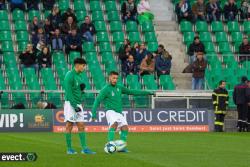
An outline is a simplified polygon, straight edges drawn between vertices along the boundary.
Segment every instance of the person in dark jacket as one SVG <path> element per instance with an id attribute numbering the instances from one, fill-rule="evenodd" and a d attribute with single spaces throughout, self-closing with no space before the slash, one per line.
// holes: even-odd
<path id="1" fill-rule="evenodd" d="M 250 80 L 248 80 L 247 85 L 246 95 L 248 108 L 247 121 L 248 126 L 247 131 L 250 132 Z"/>
<path id="2" fill-rule="evenodd" d="M 239 48 L 239 53 L 240 53 L 239 57 L 239 61 L 241 62 L 245 61 L 250 60 L 250 55 L 249 57 L 250 53 L 250 45 L 248 41 L 248 38 L 246 37 L 244 37 L 243 41 Z"/>
<path id="3" fill-rule="evenodd" d="M 85 22 L 81 24 L 80 29 L 81 34 L 83 38 L 84 39 L 88 42 L 92 42 L 94 41 L 93 37 L 96 32 L 94 24 L 92 23 L 89 16 L 86 16 L 85 18 Z"/>
<path id="4" fill-rule="evenodd" d="M 49 41 L 54 34 L 55 32 L 55 30 L 48 19 L 45 19 L 44 30 L 47 37 L 48 40 L 49 38 Z"/>
<path id="5" fill-rule="evenodd" d="M 39 69 L 44 68 L 50 68 L 52 63 L 51 55 L 48 47 L 44 47 L 42 51 L 38 56 L 38 59 Z"/>
<path id="6" fill-rule="evenodd" d="M 72 17 L 73 18 L 73 22 L 77 23 L 77 19 L 75 14 L 73 10 L 70 8 L 68 8 L 65 13 L 62 14 L 62 21 L 63 23 L 67 21 L 68 19 L 68 17 Z"/>
<path id="7" fill-rule="evenodd" d="M 125 45 L 124 50 L 123 52 L 119 53 L 119 58 L 121 62 L 122 71 L 125 71 L 125 63 L 129 56 L 130 54 L 131 56 L 131 46 L 129 45 Z"/>
<path id="8" fill-rule="evenodd" d="M 205 5 L 204 0 L 197 0 L 197 1 L 194 5 L 193 3 L 192 10 L 194 17 L 194 21 L 200 20 L 203 21 L 207 20 L 206 19 L 206 15 L 205 14 L 206 10 L 206 6 Z"/>
<path id="9" fill-rule="evenodd" d="M 164 50 L 162 54 L 157 56 L 156 59 L 156 69 L 158 77 L 161 75 L 168 75 L 170 74 L 171 64 L 172 56 L 168 53 L 170 52 L 165 51 Z"/>
<path id="10" fill-rule="evenodd" d="M 48 43 L 49 42 L 47 37 L 44 31 L 43 27 L 39 27 L 38 29 L 38 33 L 37 33 L 33 35 L 32 36 L 32 43 L 34 47 L 35 48 L 40 51 L 41 51 L 42 48 L 41 45 L 47 45 Z"/>
<path id="11" fill-rule="evenodd" d="M 137 7 L 135 2 L 133 1 L 135 0 L 128 0 L 124 2 L 121 7 L 122 19 L 125 22 L 129 20 L 136 21 L 137 21 Z"/>
<path id="12" fill-rule="evenodd" d="M 200 90 L 204 89 L 204 82 L 205 70 L 207 66 L 207 63 L 205 59 L 204 60 L 204 56 L 203 52 L 198 52 L 197 55 L 197 60 L 192 63 L 193 78 L 192 79 L 192 89 L 195 90 Z"/>
<path id="13" fill-rule="evenodd" d="M 76 22 L 74 22 L 73 17 L 69 16 L 71 17 L 68 17 L 66 22 L 62 25 L 61 30 L 62 34 L 64 34 L 66 36 L 70 34 L 71 34 L 73 29 L 77 29 L 78 28 Z"/>
<path id="14" fill-rule="evenodd" d="M 37 58 L 35 52 L 34 53 L 32 44 L 28 44 L 26 50 L 19 55 L 19 58 L 21 62 L 21 67 L 24 68 L 34 68 L 37 72 L 38 67 L 36 63 Z"/>
<path id="15" fill-rule="evenodd" d="M 39 10 L 39 5 L 38 7 L 40 0 L 26 0 L 27 6 L 27 10 Z"/>
<path id="16" fill-rule="evenodd" d="M 229 96 L 228 97 L 228 92 L 225 87 L 226 86 L 226 82 L 222 80 L 222 81 L 219 82 L 219 87 L 214 90 L 212 96 L 213 103 L 215 116 L 215 124 L 214 122 L 215 128 L 215 132 L 223 132 L 224 122 L 224 117 L 225 117 L 228 104 Z"/>
<path id="17" fill-rule="evenodd" d="M 18 8 L 19 9 L 23 11 L 25 11 L 25 4 L 24 0 L 9 0 L 10 4 L 10 6 L 11 12 Z"/>
<path id="18" fill-rule="evenodd" d="M 180 2 L 176 4 L 175 11 L 177 15 L 178 19 L 179 24 L 183 19 L 190 21 L 193 21 L 192 11 L 190 3 L 186 0 L 181 0 Z"/>
<path id="19" fill-rule="evenodd" d="M 52 10 L 53 7 L 56 1 L 57 0 L 42 0 L 43 4 L 43 8 L 46 10 Z"/>
<path id="20" fill-rule="evenodd" d="M 50 22 L 53 28 L 54 29 L 55 29 L 61 26 L 62 22 L 62 20 L 60 12 L 58 7 L 56 6 L 54 6 L 51 11 L 51 13 L 48 17 L 48 19 Z"/>
<path id="21" fill-rule="evenodd" d="M 220 20 L 222 9 L 221 9 L 219 1 L 215 0 L 210 0 L 209 3 L 208 2 L 206 6 L 207 20 L 209 22 L 216 21 L 220 21 Z"/>
<path id="22" fill-rule="evenodd" d="M 224 6 L 224 14 L 225 18 L 227 21 L 231 21 L 235 20 L 236 17 L 238 13 L 238 10 L 236 4 L 234 0 L 228 0 L 227 4 Z"/>
<path id="23" fill-rule="evenodd" d="M 188 54 L 190 57 L 189 56 L 190 64 L 191 64 L 196 60 L 196 56 L 197 52 L 201 52 L 205 53 L 205 48 L 202 42 L 200 42 L 200 38 L 197 36 L 195 37 L 194 38 L 194 42 L 191 44 L 190 45 L 188 50 Z"/>
<path id="24" fill-rule="evenodd" d="M 5 10 L 6 8 L 5 2 L 6 4 L 5 0 L 0 0 L 0 10 Z"/>
<path id="25" fill-rule="evenodd" d="M 246 96 L 247 80 L 248 80 L 247 77 L 243 76 L 241 80 L 241 83 L 237 85 L 234 87 L 233 96 L 233 100 L 236 105 L 237 105 L 238 117 L 238 128 L 239 132 L 243 132 L 247 130 L 247 111 L 248 109 Z"/>
<path id="26" fill-rule="evenodd" d="M 137 74 L 137 66 L 134 60 L 134 59 L 133 55 L 129 55 L 127 60 L 125 61 L 125 65 L 124 65 L 125 67 L 123 72 L 125 76 L 129 75 L 133 75 Z"/>
<path id="27" fill-rule="evenodd" d="M 68 35 L 66 39 L 66 47 L 65 51 L 67 55 L 68 53 L 69 55 L 70 51 L 75 51 L 80 52 L 81 56 L 82 54 L 82 41 L 80 35 L 78 34 L 76 29 L 73 29 L 71 33 L 71 34 Z"/>
<path id="28" fill-rule="evenodd" d="M 51 47 L 53 51 L 63 51 L 64 43 L 65 43 L 64 39 L 60 33 L 60 31 L 61 30 L 57 29 L 56 28 L 54 36 L 51 38 Z"/>
<path id="29" fill-rule="evenodd" d="M 135 56 L 135 60 L 137 65 L 139 66 L 140 65 L 142 61 L 146 56 L 149 52 L 146 48 L 144 41 L 143 43 L 141 43 L 140 47 Z"/>

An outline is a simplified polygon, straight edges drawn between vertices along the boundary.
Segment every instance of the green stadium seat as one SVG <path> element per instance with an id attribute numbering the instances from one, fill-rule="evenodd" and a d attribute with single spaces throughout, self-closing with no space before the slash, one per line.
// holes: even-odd
<path id="1" fill-rule="evenodd" d="M 134 21 L 127 21 L 126 24 L 126 31 L 129 32 L 138 32 L 138 30 L 137 23 Z"/>
<path id="2" fill-rule="evenodd" d="M 240 30 L 240 29 L 239 25 L 237 21 L 230 21 L 227 23 L 228 31 L 229 32 L 239 32 Z"/>
<path id="3" fill-rule="evenodd" d="M 231 53 L 226 53 L 222 54 L 223 63 L 228 64 L 230 62 L 235 61 L 234 55 Z"/>
<path id="4" fill-rule="evenodd" d="M 27 31 L 27 29 L 26 22 L 24 21 L 16 21 L 14 25 L 15 31 Z"/>
<path id="5" fill-rule="evenodd" d="M 208 25 L 206 21 L 197 21 L 195 26 L 196 28 L 196 32 L 208 32 Z"/>
<path id="6" fill-rule="evenodd" d="M 215 35 L 216 42 L 227 42 L 228 41 L 226 32 L 216 32 Z"/>
<path id="7" fill-rule="evenodd" d="M 4 20 L 8 21 L 8 12 L 5 10 L 0 10 L 0 20 Z"/>
<path id="8" fill-rule="evenodd" d="M 86 57 L 85 55 L 87 63 L 92 65 L 93 64 L 99 63 L 98 62 L 97 56 L 96 52 L 90 52 L 86 53 Z"/>
<path id="9" fill-rule="evenodd" d="M 219 53 L 231 53 L 232 52 L 230 46 L 228 42 L 220 42 L 218 46 L 219 50 Z"/>
<path id="10" fill-rule="evenodd" d="M 3 61 L 6 67 L 9 68 L 16 68 L 17 66 L 16 59 L 14 53 L 15 52 L 5 52 L 4 54 Z"/>
<path id="11" fill-rule="evenodd" d="M 175 90 L 175 86 L 173 82 L 172 77 L 169 75 L 162 75 L 159 77 L 160 85 L 162 86 L 163 90 Z"/>
<path id="12" fill-rule="evenodd" d="M 122 31 L 122 23 L 119 21 L 113 21 L 111 22 L 110 23 L 110 30 L 111 32 Z"/>
<path id="13" fill-rule="evenodd" d="M 237 42 L 233 44 L 234 52 L 237 53 L 239 52 L 239 48 L 241 44 L 241 42 Z"/>
<path id="14" fill-rule="evenodd" d="M 104 21 L 104 19 L 102 11 L 93 11 L 92 14 L 92 21 Z"/>
<path id="15" fill-rule="evenodd" d="M 185 43 L 189 42 L 193 42 L 195 34 L 194 32 L 184 32 L 183 35 L 183 42 Z"/>
<path id="16" fill-rule="evenodd" d="M 110 61 L 114 61 L 113 54 L 112 56 L 112 52 L 103 52 L 101 55 L 103 65 L 104 63 L 105 65 L 108 61 L 112 60 Z"/>
<path id="17" fill-rule="evenodd" d="M 113 34 L 112 32 L 113 42 L 123 42 L 124 40 L 124 33 L 122 32 L 114 32 Z"/>
<path id="18" fill-rule="evenodd" d="M 112 52 L 111 46 L 109 42 L 100 42 L 99 45 L 99 51 L 102 52 Z"/>
<path id="19" fill-rule="evenodd" d="M 84 10 L 77 10 L 75 13 L 78 21 L 81 23 L 81 21 L 84 21 L 85 17 L 86 15 L 87 17 L 87 12 Z"/>
<path id="20" fill-rule="evenodd" d="M 215 61 L 219 61 L 218 57 L 216 53 L 209 53 L 211 54 L 207 54 L 205 55 L 206 59 L 208 62 L 210 64 Z"/>
<path id="21" fill-rule="evenodd" d="M 25 16 L 23 11 L 18 9 L 15 9 L 12 13 L 12 19 L 14 22 L 17 21 L 24 21 L 25 20 Z"/>
<path id="22" fill-rule="evenodd" d="M 144 84 L 146 89 L 151 90 L 158 90 L 158 87 L 156 82 L 155 81 L 155 76 L 153 75 L 144 75 L 142 78 Z"/>
<path id="23" fill-rule="evenodd" d="M 117 69 L 117 65 L 115 61 L 111 59 L 112 60 L 107 61 L 105 64 L 105 70 L 108 74 L 112 71 L 119 71 Z"/>
<path id="24" fill-rule="evenodd" d="M 147 32 L 143 35 L 145 36 L 145 41 L 150 42 L 157 42 L 157 38 L 155 32 Z"/>
<path id="25" fill-rule="evenodd" d="M 244 32 L 246 33 L 250 32 L 250 21 L 244 21 L 243 26 Z"/>
<path id="26" fill-rule="evenodd" d="M 204 42 L 205 49 L 206 53 L 214 53 L 215 52 L 215 48 L 213 43 L 211 42 Z"/>
<path id="27" fill-rule="evenodd" d="M 142 33 L 143 31 L 144 33 L 147 32 L 153 32 L 154 31 L 154 27 L 153 22 L 143 22 L 141 26 Z"/>
<path id="28" fill-rule="evenodd" d="M 27 31 L 20 31 L 16 32 L 16 40 L 17 42 L 24 41 L 29 41 L 29 35 Z"/>
<path id="29" fill-rule="evenodd" d="M 242 32 L 232 32 L 231 34 L 231 38 L 233 43 L 239 42 L 240 44 L 243 40 L 243 36 Z"/>
<path id="30" fill-rule="evenodd" d="M 158 42 L 148 42 L 147 45 L 148 51 L 153 52 L 157 51 L 158 47 Z"/>
<path id="31" fill-rule="evenodd" d="M 0 25 L 1 23 L 0 30 L 1 31 L 10 31 L 11 30 L 9 22 L 5 20 L 0 20 Z"/>
<path id="32" fill-rule="evenodd" d="M 106 27 L 106 23 L 103 21 L 95 21 L 94 23 L 96 31 L 98 32 L 101 31 L 105 31 L 106 32 L 107 31 Z"/>
<path id="33" fill-rule="evenodd" d="M 90 10 L 93 11 L 102 11 L 102 9 L 99 1 L 90 1 Z"/>
<path id="34" fill-rule="evenodd" d="M 116 11 L 117 10 L 116 3 L 115 1 L 109 0 L 111 1 L 106 1 L 104 2 L 106 11 Z"/>
<path id="35" fill-rule="evenodd" d="M 12 41 L 11 32 L 12 31 L 0 31 L 0 41 Z"/>
<path id="36" fill-rule="evenodd" d="M 129 32 L 128 37 L 129 41 L 133 43 L 134 42 L 139 42 L 140 44 L 141 40 L 140 37 L 140 33 L 138 32 Z"/>
<path id="37" fill-rule="evenodd" d="M 192 32 L 193 30 L 191 22 L 187 21 L 181 21 L 180 26 L 180 31 L 183 32 Z"/>
<path id="38" fill-rule="evenodd" d="M 79 52 L 71 51 L 69 55 L 69 60 L 70 64 L 73 64 L 75 59 L 81 57 L 80 53 Z"/>
<path id="39" fill-rule="evenodd" d="M 22 52 L 26 49 L 28 42 L 29 41 L 19 41 L 17 44 L 17 52 Z"/>
<path id="40" fill-rule="evenodd" d="M 58 2 L 58 6 L 61 12 L 62 11 L 66 11 L 69 7 L 70 9 L 70 1 L 68 0 L 59 0 Z"/>
<path id="41" fill-rule="evenodd" d="M 83 48 L 83 52 L 95 52 L 96 50 L 93 42 L 84 42 L 82 48 Z"/>
<path id="42" fill-rule="evenodd" d="M 213 21 L 211 24 L 211 31 L 214 32 L 220 32 L 224 31 L 223 23 L 220 21 Z"/>
<path id="43" fill-rule="evenodd" d="M 2 51 L 5 52 L 14 52 L 13 44 L 12 41 L 3 41 L 2 44 Z"/>
<path id="44" fill-rule="evenodd" d="M 8 108 L 9 104 L 8 95 L 8 93 L 4 92 L 6 93 L 2 93 L 0 101 L 1 105 L 1 108 Z M 5 90 L 6 89 L 5 80 L 2 74 L 2 70 L 0 68 L 0 90 Z"/>
<path id="45" fill-rule="evenodd" d="M 74 10 L 77 11 L 86 11 L 86 7 L 84 1 L 80 0 L 74 0 Z"/>
<path id="46" fill-rule="evenodd" d="M 118 12 L 116 11 L 108 11 L 107 13 L 107 17 L 108 21 L 111 21 L 109 22 L 114 21 L 120 21 L 120 17 Z"/>
<path id="47" fill-rule="evenodd" d="M 138 75 L 127 75 L 126 80 L 127 84 L 130 89 L 141 89 L 141 85 L 139 81 Z"/>
<path id="48" fill-rule="evenodd" d="M 108 33 L 106 32 L 99 32 L 96 34 L 97 40 L 97 42 L 108 42 L 109 40 Z"/>
<path id="49" fill-rule="evenodd" d="M 212 38 L 210 32 L 200 32 L 199 35 L 201 42 L 212 42 Z"/>
<path id="50" fill-rule="evenodd" d="M 31 22 L 32 22 L 33 18 L 36 17 L 39 19 L 37 20 L 41 20 L 41 13 L 39 11 L 35 10 L 29 10 L 28 15 L 28 21 Z"/>

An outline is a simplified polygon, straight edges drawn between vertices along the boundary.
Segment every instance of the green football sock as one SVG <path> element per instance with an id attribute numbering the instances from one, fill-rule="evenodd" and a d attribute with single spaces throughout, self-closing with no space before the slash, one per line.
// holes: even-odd
<path id="1" fill-rule="evenodd" d="M 83 150 L 84 149 L 87 147 L 86 142 L 86 133 L 84 132 L 79 132 L 80 143 Z"/>
<path id="2" fill-rule="evenodd" d="M 72 145 L 70 144 L 72 143 L 71 140 L 72 142 L 71 137 L 71 133 L 65 133 L 66 143 L 67 149 L 69 149 L 67 150 L 72 149 Z"/>
<path id="3" fill-rule="evenodd" d="M 110 128 L 108 132 L 108 141 L 113 141 L 115 137 L 115 128 Z"/>
<path id="4" fill-rule="evenodd" d="M 126 142 L 127 140 L 128 131 L 126 130 L 127 131 L 122 130 L 120 134 L 120 139 Z"/>

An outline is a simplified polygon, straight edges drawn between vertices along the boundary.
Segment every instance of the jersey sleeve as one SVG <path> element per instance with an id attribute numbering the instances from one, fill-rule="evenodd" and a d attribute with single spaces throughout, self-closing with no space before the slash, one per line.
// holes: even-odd
<path id="1" fill-rule="evenodd" d="M 65 92 L 65 96 L 66 94 L 67 99 L 70 103 L 73 108 L 76 108 L 77 104 L 75 102 L 72 89 L 73 85 L 73 80 L 72 75 L 68 74 L 69 75 L 66 75 L 64 82 Z"/>
<path id="2" fill-rule="evenodd" d="M 120 86 L 121 89 L 123 94 L 134 95 L 152 95 L 155 93 L 152 91 L 147 91 L 141 90 L 129 89 L 123 86 Z"/>
<path id="3" fill-rule="evenodd" d="M 95 100 L 92 108 L 92 118 L 96 118 L 96 111 L 99 106 L 101 102 L 106 96 L 108 88 L 106 87 L 102 89 Z"/>

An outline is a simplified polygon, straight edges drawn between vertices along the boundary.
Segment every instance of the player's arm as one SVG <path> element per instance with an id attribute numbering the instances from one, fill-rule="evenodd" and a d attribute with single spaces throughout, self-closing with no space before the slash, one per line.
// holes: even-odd
<path id="1" fill-rule="evenodd" d="M 121 86 L 121 89 L 123 94 L 134 95 L 153 95 L 156 94 L 152 91 L 138 90 L 133 89 L 129 89 L 123 86 Z"/>
<path id="2" fill-rule="evenodd" d="M 96 119 L 96 113 L 97 109 L 99 106 L 102 100 L 106 97 L 107 89 L 105 88 L 101 90 L 94 102 L 92 109 L 92 118 L 95 119 Z"/>
<path id="3" fill-rule="evenodd" d="M 66 97 L 67 95 L 67 99 L 70 103 L 73 108 L 76 108 L 77 107 L 77 103 L 76 105 L 73 95 L 73 89 L 72 91 L 73 83 L 73 79 L 71 75 L 66 75 L 64 82 L 65 92 Z"/>

